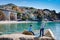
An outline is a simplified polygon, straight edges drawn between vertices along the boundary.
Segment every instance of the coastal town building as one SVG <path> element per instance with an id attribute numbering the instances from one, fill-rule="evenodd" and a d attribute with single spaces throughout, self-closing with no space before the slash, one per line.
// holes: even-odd
<path id="1" fill-rule="evenodd" d="M 16 12 L 12 10 L 0 9 L 0 21 L 16 21 L 17 19 L 17 12 Z"/>

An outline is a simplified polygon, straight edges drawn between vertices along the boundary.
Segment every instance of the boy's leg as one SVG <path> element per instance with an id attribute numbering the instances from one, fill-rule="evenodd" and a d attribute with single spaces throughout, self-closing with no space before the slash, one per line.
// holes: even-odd
<path id="1" fill-rule="evenodd" d="M 42 28 L 42 36 L 44 36 L 44 28 Z"/>
<path id="2" fill-rule="evenodd" d="M 40 36 L 41 38 L 41 34 L 42 30 L 40 28 Z"/>
<path id="3" fill-rule="evenodd" d="M 31 31 L 31 34 L 32 32 L 34 36 L 35 35 L 34 32 Z"/>

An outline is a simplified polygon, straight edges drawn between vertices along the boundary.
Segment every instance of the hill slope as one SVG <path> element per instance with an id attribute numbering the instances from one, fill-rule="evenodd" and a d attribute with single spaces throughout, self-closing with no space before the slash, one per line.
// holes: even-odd
<path id="1" fill-rule="evenodd" d="M 31 7 L 21 7 L 14 5 L 16 4 L 9 3 L 11 4 L 1 5 L 0 4 L 0 8 L 6 9 L 7 10 L 11 10 L 18 11 L 18 12 L 17 16 L 20 17 L 21 17 L 20 14 L 21 16 L 21 12 L 22 13 L 22 18 L 19 19 L 23 20 L 37 20 L 41 21 L 42 19 L 46 19 L 50 21 L 58 20 L 60 16 L 59 17 L 55 10 L 43 9 L 38 9 Z"/>

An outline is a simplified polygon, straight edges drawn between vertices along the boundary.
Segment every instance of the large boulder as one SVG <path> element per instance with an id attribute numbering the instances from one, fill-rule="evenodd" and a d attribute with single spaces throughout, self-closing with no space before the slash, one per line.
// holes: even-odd
<path id="1" fill-rule="evenodd" d="M 33 35 L 33 33 L 31 32 L 25 31 L 21 34 L 29 35 Z"/>
<path id="2" fill-rule="evenodd" d="M 55 39 L 55 38 L 52 31 L 49 29 L 48 28 L 45 32 L 45 36 L 50 37 L 53 39 Z"/>

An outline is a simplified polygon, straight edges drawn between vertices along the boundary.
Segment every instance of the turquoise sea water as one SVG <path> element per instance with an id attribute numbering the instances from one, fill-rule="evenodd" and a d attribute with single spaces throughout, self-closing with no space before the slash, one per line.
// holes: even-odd
<path id="1" fill-rule="evenodd" d="M 23 32 L 24 30 L 28 30 L 28 29 L 30 25 L 31 24 L 34 26 L 32 27 L 35 32 L 35 30 L 39 30 L 41 25 L 41 23 L 14 23 L 16 24 L 0 24 L 0 32 L 4 33 L 2 34 L 7 34 L 19 32 Z M 54 36 L 55 36 L 57 40 L 60 40 L 60 22 L 48 22 L 46 26 L 45 25 L 45 29 L 51 29 L 54 34 Z M 38 33 L 40 31 L 36 32 Z"/>

